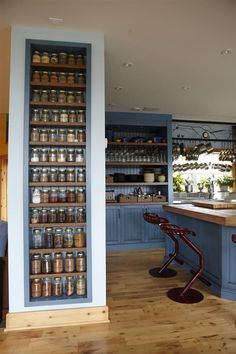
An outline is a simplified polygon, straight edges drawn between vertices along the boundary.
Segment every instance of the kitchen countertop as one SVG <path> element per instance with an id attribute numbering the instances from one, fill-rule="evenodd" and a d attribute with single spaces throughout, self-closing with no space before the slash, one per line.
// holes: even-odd
<path id="1" fill-rule="evenodd" d="M 225 226 L 231 226 L 236 227 L 236 209 L 212 209 L 201 207 L 195 206 L 191 204 L 179 204 L 177 205 L 171 204 L 167 205 L 164 205 L 163 208 L 165 211 L 174 213 L 190 217 L 197 219 L 214 223 Z"/>

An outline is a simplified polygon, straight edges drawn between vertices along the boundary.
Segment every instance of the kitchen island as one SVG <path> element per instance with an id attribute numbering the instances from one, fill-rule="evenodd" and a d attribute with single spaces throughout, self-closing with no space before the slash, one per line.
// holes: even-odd
<path id="1" fill-rule="evenodd" d="M 205 282 L 213 292 L 219 296 L 227 299 L 236 300 L 236 244 L 232 241 L 236 234 L 236 209 L 228 209 L 212 209 L 208 207 L 201 207 L 188 204 L 182 204 L 180 205 L 165 205 L 163 207 L 170 222 L 182 227 L 195 231 L 196 237 L 190 235 L 190 239 L 200 248 L 204 255 L 204 269 L 203 278 Z M 196 271 L 198 267 L 198 257 L 180 241 L 180 249 L 179 258 L 183 263 L 183 267 L 192 271 Z M 166 256 L 173 252 L 173 244 L 166 238 Z"/>

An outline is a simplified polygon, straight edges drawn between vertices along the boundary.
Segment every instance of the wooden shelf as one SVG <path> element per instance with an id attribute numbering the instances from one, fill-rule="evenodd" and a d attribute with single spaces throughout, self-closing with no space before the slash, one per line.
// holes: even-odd
<path id="1" fill-rule="evenodd" d="M 40 203 L 36 204 L 32 203 L 29 204 L 29 207 L 38 208 L 42 208 L 53 207 L 57 208 L 58 207 L 82 207 L 86 206 L 86 203 L 78 203 L 74 202 L 76 203 Z"/>
<path id="2" fill-rule="evenodd" d="M 77 142 L 34 142 L 30 141 L 29 144 L 33 146 L 75 146 L 80 147 L 78 146 L 84 147 L 86 146 L 86 142 L 81 143 Z"/>
<path id="3" fill-rule="evenodd" d="M 76 123 L 78 122 L 73 123 L 67 122 L 68 123 L 60 122 L 42 122 L 44 121 L 35 122 L 31 121 L 30 124 L 31 125 L 36 126 L 40 126 L 47 127 L 45 126 L 62 127 L 86 127 L 86 123 Z"/>
<path id="4" fill-rule="evenodd" d="M 72 227 L 81 228 L 86 226 L 86 223 L 40 223 L 36 224 L 29 224 L 29 227 L 32 228 L 39 228 L 56 227 L 62 227 L 60 228 Z"/>
<path id="5" fill-rule="evenodd" d="M 133 203 L 124 203 L 114 202 L 110 202 L 106 201 L 106 206 L 140 206 L 149 205 L 153 206 L 156 205 L 166 205 L 169 203 L 167 202 L 143 202 L 141 203 L 142 202 L 137 203 L 139 202 Z"/>
<path id="6" fill-rule="evenodd" d="M 46 69 L 50 69 L 53 71 L 61 71 L 63 68 L 63 71 L 78 70 L 86 70 L 86 65 L 78 65 L 60 64 L 54 64 L 48 63 L 50 64 L 36 63 L 31 63 L 32 68 L 37 68 L 37 71 L 39 68 Z"/>
<path id="7" fill-rule="evenodd" d="M 109 166 L 128 166 L 126 167 L 135 166 L 165 166 L 169 165 L 167 163 L 157 162 L 156 163 L 152 162 L 122 162 L 116 161 L 118 162 L 106 162 L 106 165 Z"/>
<path id="8" fill-rule="evenodd" d="M 62 108 L 62 109 L 75 107 L 76 108 L 84 108 L 86 107 L 86 103 L 64 103 L 54 102 L 56 103 L 48 102 L 36 102 L 30 101 L 30 105 L 34 107 L 51 107 L 51 108 L 55 107 Z"/>
<path id="9" fill-rule="evenodd" d="M 66 89 L 68 88 L 72 90 L 72 92 L 74 88 L 75 89 L 83 91 L 87 90 L 86 89 L 86 84 L 70 84 L 64 83 L 66 84 L 60 83 L 54 83 L 46 82 L 48 83 L 41 82 L 37 82 L 31 81 L 31 86 L 33 87 L 42 88 L 47 87 L 51 88 Z"/>
<path id="10" fill-rule="evenodd" d="M 41 186 L 44 187 L 60 187 L 64 186 L 71 187 L 84 187 L 86 186 L 86 182 L 30 182 L 29 185 L 31 187 Z"/>
<path id="11" fill-rule="evenodd" d="M 168 185 L 168 182 L 155 182 L 151 183 L 139 182 L 115 182 L 113 183 L 106 183 L 106 186 L 155 186 Z"/>
<path id="12" fill-rule="evenodd" d="M 43 254 L 47 253 L 64 252 L 74 252 L 81 251 L 85 252 L 86 250 L 86 248 L 85 247 L 81 248 L 77 248 L 73 247 L 71 248 L 50 248 L 34 249 L 30 249 L 30 254 L 39 254 L 37 253 Z"/>
<path id="13" fill-rule="evenodd" d="M 108 146 L 133 146 L 131 147 L 136 146 L 150 146 L 150 147 L 154 146 L 158 147 L 156 146 L 167 146 L 167 143 L 147 143 L 131 142 L 108 142 Z"/>
<path id="14" fill-rule="evenodd" d="M 32 166 L 43 166 L 41 165 L 46 166 L 72 166 L 85 167 L 85 163 L 73 162 L 30 162 L 29 165 Z"/>
<path id="15" fill-rule="evenodd" d="M 85 275 L 88 273 L 84 272 L 69 272 L 67 273 L 56 273 L 44 274 L 30 275 L 30 279 L 41 278 L 50 278 L 63 277 L 74 276 L 81 275 Z"/>

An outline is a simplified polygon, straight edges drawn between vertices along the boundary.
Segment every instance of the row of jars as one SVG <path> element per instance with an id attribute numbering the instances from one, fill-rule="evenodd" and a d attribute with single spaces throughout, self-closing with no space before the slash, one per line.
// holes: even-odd
<path id="1" fill-rule="evenodd" d="M 61 167 L 59 168 L 32 168 L 31 170 L 31 174 L 30 178 L 31 182 L 76 182 L 74 181 L 81 182 L 85 182 L 86 180 L 86 173 L 84 168 L 80 167 L 75 169 L 76 168 L 67 168 Z"/>
<path id="2" fill-rule="evenodd" d="M 80 91 L 76 91 L 56 90 L 32 90 L 32 102 L 37 103 L 39 102 L 44 103 L 49 103 L 47 102 L 54 103 L 58 103 L 63 104 L 67 103 L 72 104 L 74 103 L 79 104 L 85 103 L 85 97 L 84 92 Z"/>
<path id="3" fill-rule="evenodd" d="M 47 83 L 58 84 L 56 83 L 65 84 L 69 84 L 71 85 L 76 84 L 80 84 L 84 85 L 86 81 L 84 73 L 72 73 L 58 72 L 38 71 L 33 71 L 32 76 L 32 82 L 35 83 Z"/>
<path id="4" fill-rule="evenodd" d="M 70 207 L 68 208 L 52 208 L 48 209 L 44 208 L 40 209 L 32 209 L 30 219 L 30 223 L 32 224 L 63 223 L 82 223 L 86 222 L 86 215 L 85 208 L 81 207 L 75 208 Z"/>
<path id="5" fill-rule="evenodd" d="M 31 153 L 30 161 L 33 162 L 57 162 L 61 163 L 68 162 L 73 162 L 82 163 L 85 161 L 84 150 L 82 149 L 66 148 L 68 149 L 62 148 L 53 148 L 49 149 L 45 148 L 37 149 L 39 148 L 32 148 Z"/>
<path id="6" fill-rule="evenodd" d="M 31 298 L 49 297 L 54 296 L 56 297 L 77 295 L 78 296 L 86 296 L 86 279 L 84 275 L 79 275 L 75 277 L 70 276 L 61 278 L 61 277 L 50 278 L 48 277 L 42 279 L 40 278 L 36 278 L 31 281 Z"/>
<path id="7" fill-rule="evenodd" d="M 85 111 L 83 110 L 60 110 L 36 109 L 32 109 L 31 116 L 31 122 L 40 122 L 40 121 L 45 122 L 49 122 L 58 123 L 56 122 L 65 123 L 84 123 L 86 119 L 85 116 Z"/>
<path id="8" fill-rule="evenodd" d="M 86 199 L 86 196 L 85 189 L 81 187 L 77 188 L 71 187 L 67 188 L 58 188 L 60 189 L 53 188 L 47 189 L 49 188 L 41 188 L 43 189 L 36 188 L 32 189 L 31 193 L 32 195 L 32 204 L 49 203 L 84 203 Z"/>
<path id="9" fill-rule="evenodd" d="M 73 65 L 84 65 L 85 58 L 83 54 L 75 54 L 63 52 L 57 53 L 52 53 L 44 52 L 34 51 L 32 55 L 32 63 L 37 64 L 39 63 L 44 64 L 50 64 L 48 63 L 55 64 L 59 64 L 66 65 L 64 64 Z"/>
<path id="10" fill-rule="evenodd" d="M 66 252 L 63 257 L 63 253 L 58 252 L 53 254 L 49 253 L 42 254 L 42 255 L 38 253 L 31 256 L 30 267 L 31 274 L 34 275 L 44 274 L 59 273 L 86 272 L 86 257 L 85 252 L 75 252 L 77 253 L 70 252 Z"/>
<path id="11" fill-rule="evenodd" d="M 76 142 L 81 143 L 86 141 L 86 134 L 84 129 L 65 129 L 61 128 L 57 129 L 51 129 L 41 128 L 43 129 L 36 128 L 32 128 L 30 134 L 30 141 L 33 142 L 63 142 L 68 142 L 72 143 Z"/>
<path id="12" fill-rule="evenodd" d="M 73 247 L 82 248 L 86 246 L 86 234 L 83 228 L 53 228 L 48 227 L 44 229 L 38 228 L 32 230 L 32 248 L 36 249 L 49 248 L 49 249 L 56 248 L 71 248 Z"/>

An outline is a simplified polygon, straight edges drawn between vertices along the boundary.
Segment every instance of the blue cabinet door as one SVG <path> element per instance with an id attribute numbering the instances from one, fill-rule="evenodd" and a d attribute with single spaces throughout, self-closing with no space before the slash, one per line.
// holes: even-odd
<path id="1" fill-rule="evenodd" d="M 120 244 L 121 235 L 120 228 L 120 207 L 111 206 L 110 208 L 110 206 L 106 208 L 106 239 L 107 245 Z"/>
<path id="2" fill-rule="evenodd" d="M 139 243 L 144 241 L 144 233 L 143 212 L 143 208 L 138 207 L 134 207 L 124 206 L 121 209 L 121 242 L 125 244 L 128 243 Z"/>

